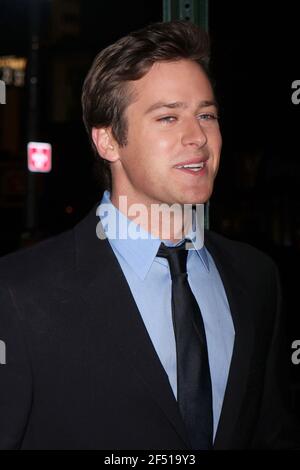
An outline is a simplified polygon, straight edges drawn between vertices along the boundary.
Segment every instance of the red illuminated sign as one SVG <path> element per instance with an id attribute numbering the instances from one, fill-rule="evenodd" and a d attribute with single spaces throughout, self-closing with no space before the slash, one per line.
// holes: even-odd
<path id="1" fill-rule="evenodd" d="M 28 159 L 28 170 L 32 172 L 36 172 L 47 173 L 51 171 L 52 165 L 52 151 L 51 144 L 47 143 L 35 142 L 29 142 L 27 147 Z"/>

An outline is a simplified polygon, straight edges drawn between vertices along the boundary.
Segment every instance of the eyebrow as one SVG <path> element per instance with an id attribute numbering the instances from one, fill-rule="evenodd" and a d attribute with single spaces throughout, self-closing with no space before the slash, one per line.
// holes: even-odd
<path id="1" fill-rule="evenodd" d="M 155 103 L 148 108 L 145 113 L 146 114 L 150 113 L 158 109 L 164 108 L 171 109 L 176 109 L 178 108 L 185 109 L 189 106 L 186 103 L 182 102 L 174 102 L 168 103 L 162 102 L 160 101 Z M 218 104 L 216 100 L 204 100 L 199 103 L 197 107 L 197 110 L 208 107 L 215 106 L 218 111 Z"/>

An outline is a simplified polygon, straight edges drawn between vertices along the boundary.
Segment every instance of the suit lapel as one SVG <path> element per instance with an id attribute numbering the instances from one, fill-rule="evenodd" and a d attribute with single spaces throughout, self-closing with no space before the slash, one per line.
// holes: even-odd
<path id="1" fill-rule="evenodd" d="M 89 308 L 99 318 L 101 311 L 101 328 L 105 330 L 120 352 L 127 360 L 145 386 L 147 393 L 154 399 L 188 447 L 189 443 L 185 427 L 180 415 L 177 403 L 172 391 L 166 372 L 161 364 L 151 340 L 145 327 L 125 277 L 107 239 L 101 240 L 96 236 L 96 227 L 99 222 L 95 207 L 91 212 L 75 229 L 75 238 L 78 273 L 78 288 Z M 206 232 L 205 239 L 205 245 L 212 256 L 222 279 L 228 300 L 233 320 L 235 331 L 235 338 L 233 352 L 225 394 L 220 418 L 214 445 L 216 449 L 229 448 L 234 438 L 234 433 L 245 393 L 250 362 L 252 352 L 253 332 L 251 317 L 251 301 L 230 256 L 224 253 L 218 241 L 211 236 L 210 232 Z M 98 295 L 100 282 L 102 295 Z"/>
<path id="2" fill-rule="evenodd" d="M 188 447 L 189 445 L 185 427 L 180 415 L 177 402 L 174 396 L 166 373 L 159 359 L 146 329 L 123 272 L 107 239 L 101 240 L 96 236 L 96 226 L 99 222 L 95 208 L 75 229 L 75 238 L 79 286 L 80 294 L 88 305 L 90 311 L 95 313 L 95 317 L 101 316 L 102 335 L 105 328 L 108 336 L 120 351 L 122 358 L 126 358 L 131 367 L 135 370 L 136 374 L 143 383 L 148 394 L 154 399 Z M 101 297 L 99 293 L 99 287 L 101 283 Z"/>
<path id="3" fill-rule="evenodd" d="M 234 439 L 234 434 L 246 390 L 249 369 L 253 346 L 253 321 L 251 321 L 251 299 L 249 299 L 246 288 L 242 283 L 240 273 L 236 269 L 232 257 L 223 251 L 219 243 L 211 236 L 210 232 L 206 232 L 205 237 L 205 245 L 212 256 L 214 260 L 222 280 L 230 307 L 235 330 L 235 337 L 232 357 L 222 409 L 214 444 L 214 449 L 224 449 L 232 447 Z"/>

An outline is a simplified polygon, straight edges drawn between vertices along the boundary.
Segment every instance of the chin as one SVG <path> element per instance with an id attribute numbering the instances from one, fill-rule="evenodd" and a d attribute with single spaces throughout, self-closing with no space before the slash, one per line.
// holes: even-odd
<path id="1" fill-rule="evenodd" d="M 211 196 L 212 192 L 207 190 L 208 191 L 203 191 L 183 197 L 184 201 L 183 203 L 186 204 L 194 204 L 192 205 L 199 204 L 203 204 L 207 202 Z"/>

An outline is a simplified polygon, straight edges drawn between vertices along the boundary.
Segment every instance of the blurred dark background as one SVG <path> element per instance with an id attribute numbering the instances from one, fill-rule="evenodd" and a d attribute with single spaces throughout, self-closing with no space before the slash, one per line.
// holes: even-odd
<path id="1" fill-rule="evenodd" d="M 163 0 L 116 2 L 106 2 L 97 0 L 0 0 L 0 78 L 6 82 L 6 105 L 0 105 L 0 256 L 56 234 L 71 227 L 84 216 L 93 205 L 101 199 L 102 189 L 94 176 L 93 158 L 82 122 L 80 100 L 82 83 L 93 58 L 99 50 L 130 31 L 163 19 Z M 276 262 L 280 269 L 285 303 L 288 336 L 287 357 L 291 356 L 291 342 L 300 338 L 300 325 L 297 293 L 300 261 L 299 134 L 300 106 L 291 104 L 292 82 L 298 78 L 297 13 L 294 2 L 271 3 L 265 13 L 254 2 L 224 2 L 209 0 L 209 27 L 212 43 L 212 69 L 216 84 L 216 93 L 221 109 L 221 123 L 223 138 L 222 160 L 214 194 L 210 202 L 210 227 L 228 237 L 247 242 L 268 253 Z M 53 151 L 53 167 L 50 173 L 29 175 L 27 169 L 27 142 L 33 137 L 37 140 L 51 143 Z M 295 402 L 300 395 L 300 369 L 288 359 Z"/>

